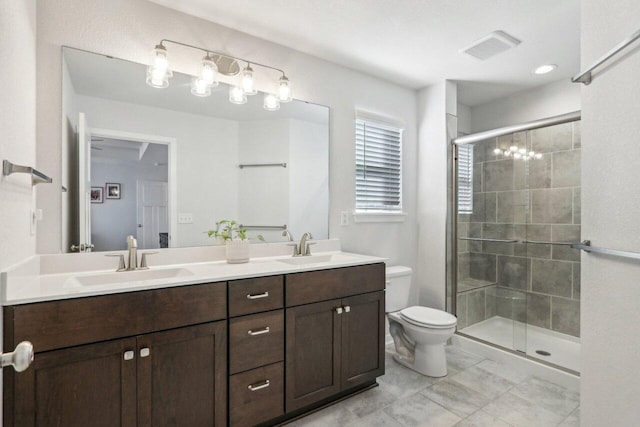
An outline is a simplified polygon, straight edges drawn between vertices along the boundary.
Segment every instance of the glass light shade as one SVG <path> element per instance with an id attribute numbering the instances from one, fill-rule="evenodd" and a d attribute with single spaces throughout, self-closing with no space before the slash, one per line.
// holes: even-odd
<path id="1" fill-rule="evenodd" d="M 169 67 L 169 63 L 167 55 L 167 51 L 165 47 L 161 45 L 157 45 L 153 50 L 151 56 L 150 64 L 147 69 L 147 76 L 146 81 L 148 85 L 157 88 L 166 88 L 169 84 L 168 79 L 173 76 Z"/>
<path id="2" fill-rule="evenodd" d="M 202 97 L 206 97 L 211 95 L 211 87 L 209 83 L 200 77 L 193 77 L 191 85 L 191 93 L 196 96 Z"/>
<path id="3" fill-rule="evenodd" d="M 245 95 L 254 95 L 258 93 L 255 87 L 255 81 L 253 75 L 253 69 L 249 65 L 242 71 L 241 82 L 241 86 L 243 91 Z"/>
<path id="4" fill-rule="evenodd" d="M 535 154 L 537 154 L 533 151 L 531 151 L 528 153 L 529 157 L 534 157 Z"/>
<path id="5" fill-rule="evenodd" d="M 540 159 L 542 158 L 542 154 L 538 153 L 536 154 L 535 155 L 535 159 Z"/>
<path id="6" fill-rule="evenodd" d="M 276 96 L 277 95 L 271 94 L 265 94 L 263 108 L 266 110 L 271 111 L 275 111 L 279 109 L 280 107 L 280 102 Z"/>
<path id="7" fill-rule="evenodd" d="M 208 55 L 203 58 L 202 63 L 202 67 L 199 76 L 200 79 L 210 86 L 217 86 L 218 84 L 217 80 L 218 68 L 212 58 Z"/>
<path id="8" fill-rule="evenodd" d="M 506 157 L 510 157 L 512 153 L 511 151 L 505 150 L 504 152 L 504 156 Z"/>
<path id="9" fill-rule="evenodd" d="M 502 150 L 500 148 L 496 148 L 495 150 L 494 148 L 494 154 L 498 155 L 501 154 L 502 154 Z"/>
<path id="10" fill-rule="evenodd" d="M 292 95 L 289 80 L 284 74 L 279 80 L 279 85 L 277 95 L 279 101 L 284 103 L 292 101 Z"/>
<path id="11" fill-rule="evenodd" d="M 247 101 L 247 97 L 242 88 L 238 86 L 231 86 L 229 90 L 229 100 L 231 103 L 238 104 L 245 104 Z"/>

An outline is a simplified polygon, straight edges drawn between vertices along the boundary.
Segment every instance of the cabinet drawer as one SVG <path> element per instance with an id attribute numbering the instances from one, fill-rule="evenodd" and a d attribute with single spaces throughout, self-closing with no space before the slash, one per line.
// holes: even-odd
<path id="1" fill-rule="evenodd" d="M 231 317 L 255 313 L 282 308 L 283 306 L 283 276 L 273 276 L 269 277 L 257 278 L 238 280 L 229 282 L 229 316 Z"/>
<path id="2" fill-rule="evenodd" d="M 32 342 L 37 352 L 130 336 L 156 331 L 209 322 L 226 318 L 226 282 L 220 282 L 100 296 L 53 301 L 5 307 L 4 314 L 5 348 L 13 348 L 18 341 L 27 340 Z"/>
<path id="3" fill-rule="evenodd" d="M 230 427 L 252 426 L 282 415 L 284 411 L 283 363 L 280 362 L 235 375 L 230 377 L 229 391 Z"/>
<path id="4" fill-rule="evenodd" d="M 282 361 L 284 357 L 284 314 L 282 309 L 277 311 L 235 318 L 230 320 L 230 373 L 233 374 L 276 362 Z"/>
<path id="5" fill-rule="evenodd" d="M 385 267 L 384 263 L 375 264 L 291 274 L 286 276 L 286 307 L 345 297 L 365 293 L 383 290 L 385 285 Z"/>

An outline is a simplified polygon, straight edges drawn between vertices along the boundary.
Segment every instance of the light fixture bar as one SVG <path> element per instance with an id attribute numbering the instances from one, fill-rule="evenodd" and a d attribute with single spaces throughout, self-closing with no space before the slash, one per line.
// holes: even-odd
<path id="1" fill-rule="evenodd" d="M 196 46 L 185 43 L 172 40 L 168 39 L 162 39 L 159 44 L 163 46 L 163 43 L 170 43 L 202 51 L 209 54 L 213 54 L 218 56 L 230 59 L 235 61 L 239 61 L 252 64 L 280 72 L 284 76 L 287 74 L 281 69 L 271 66 L 256 62 L 255 61 L 233 56 L 228 54 L 219 52 L 212 50 L 206 49 Z M 238 67 L 238 71 L 231 75 L 236 75 L 241 71 Z"/>

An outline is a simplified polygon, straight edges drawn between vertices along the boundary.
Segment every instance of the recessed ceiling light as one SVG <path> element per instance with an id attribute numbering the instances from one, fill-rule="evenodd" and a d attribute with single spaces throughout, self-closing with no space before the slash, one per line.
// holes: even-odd
<path id="1" fill-rule="evenodd" d="M 533 72 L 533 73 L 539 75 L 546 74 L 556 69 L 558 65 L 552 64 L 548 64 L 537 67 Z"/>

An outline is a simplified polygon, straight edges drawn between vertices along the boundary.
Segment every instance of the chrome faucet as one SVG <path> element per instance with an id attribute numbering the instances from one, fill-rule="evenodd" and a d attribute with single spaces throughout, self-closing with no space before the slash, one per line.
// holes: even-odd
<path id="1" fill-rule="evenodd" d="M 287 238 L 288 243 L 293 241 L 293 238 L 289 230 L 285 229 L 282 233 L 282 236 Z"/>
<path id="2" fill-rule="evenodd" d="M 313 244 L 306 241 L 309 240 L 313 238 L 312 234 L 309 232 L 307 232 L 302 235 L 300 242 L 298 246 L 298 255 L 301 256 L 307 256 L 311 255 L 309 245 Z"/>
<path id="3" fill-rule="evenodd" d="M 137 241 L 132 235 L 128 235 L 126 239 L 127 244 L 128 256 L 128 263 L 126 269 L 128 271 L 136 270 L 138 268 L 137 257 Z"/>

